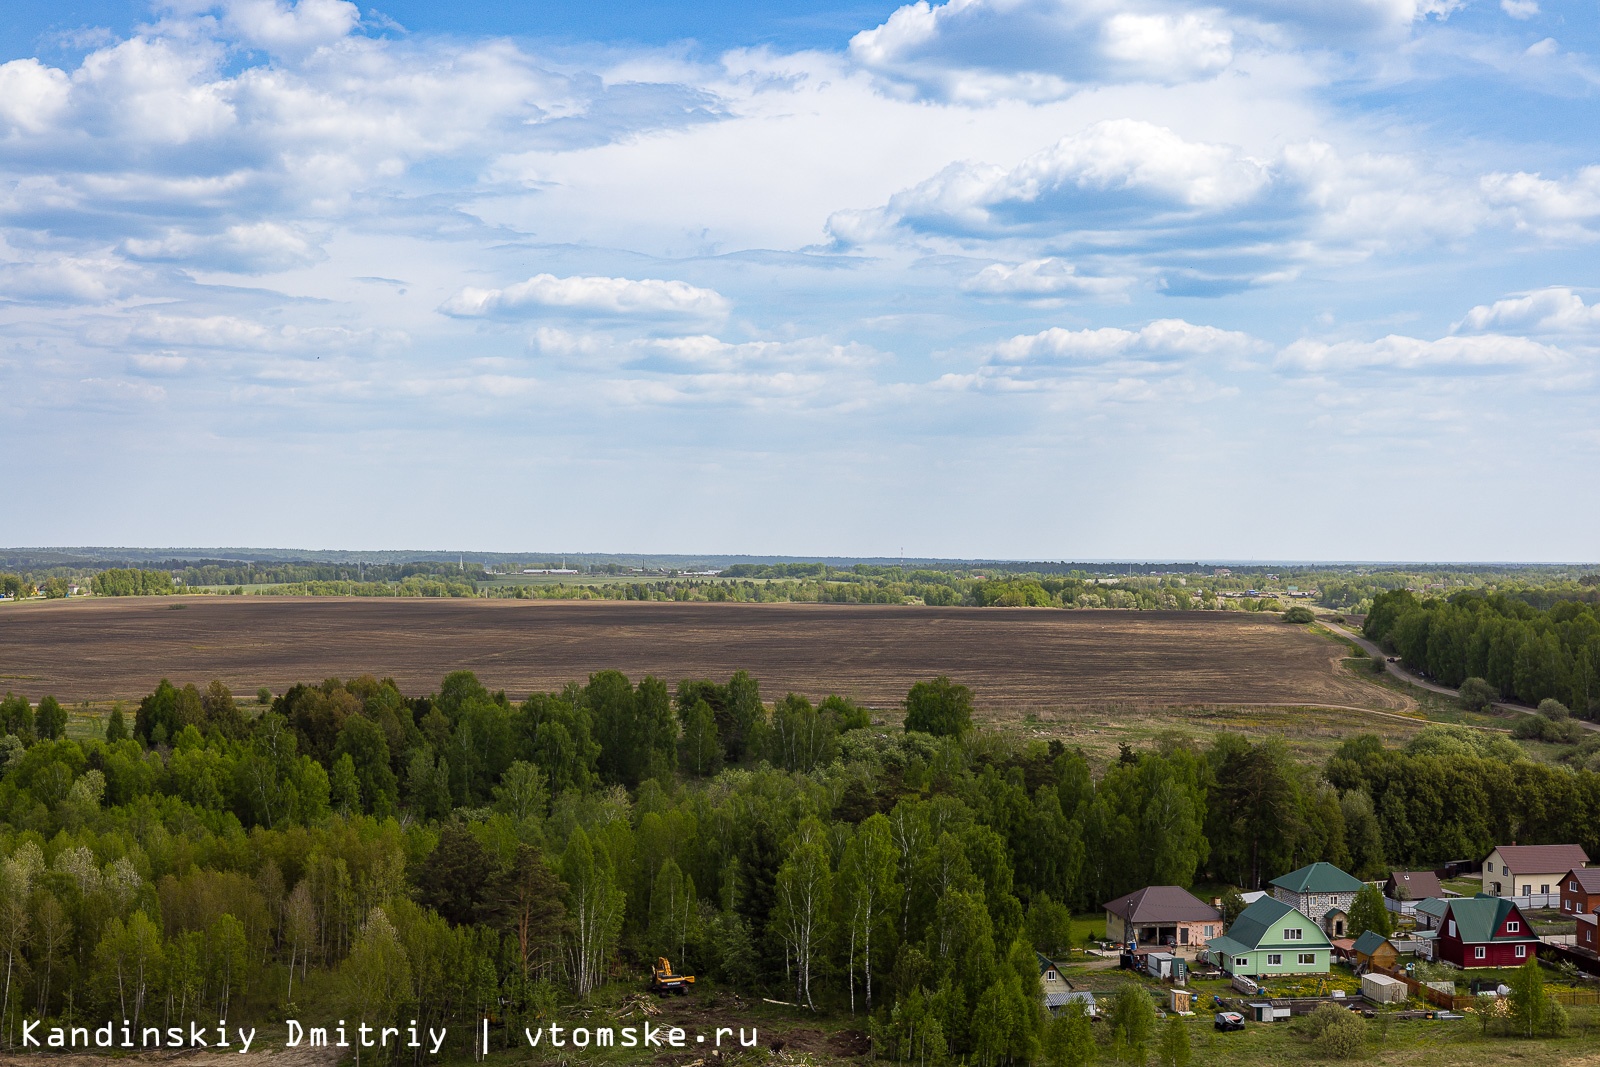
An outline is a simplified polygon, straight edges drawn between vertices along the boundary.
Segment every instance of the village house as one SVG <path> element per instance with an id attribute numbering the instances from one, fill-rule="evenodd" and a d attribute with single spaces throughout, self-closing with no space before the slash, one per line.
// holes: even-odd
<path id="1" fill-rule="evenodd" d="M 1496 847 L 1486 859 L 1482 873 L 1483 892 L 1494 896 L 1524 898 L 1543 897 L 1538 906 L 1558 907 L 1557 900 L 1547 899 L 1554 895 L 1559 896 L 1562 879 L 1572 869 L 1586 867 L 1589 858 L 1580 846 L 1573 844 L 1558 845 L 1504 845 Z"/>
<path id="2" fill-rule="evenodd" d="M 1575 944 L 1579 947 L 1595 953 L 1600 953 L 1600 915 L 1593 913 L 1586 913 L 1577 916 L 1575 939 Z"/>
<path id="3" fill-rule="evenodd" d="M 1231 975 L 1244 975 L 1259 979 L 1274 974 L 1328 973 L 1332 952 L 1331 943 L 1321 928 L 1307 915 L 1284 901 L 1271 897 L 1260 899 L 1245 909 L 1222 936 L 1212 938 L 1207 945 L 1207 953 L 1212 963 Z"/>
<path id="4" fill-rule="evenodd" d="M 1432 871 L 1393 871 L 1384 887 L 1384 895 L 1391 900 L 1402 902 L 1423 900 L 1429 898 L 1442 898 L 1445 894 L 1438 875 Z"/>
<path id="5" fill-rule="evenodd" d="M 1572 869 L 1561 879 L 1561 911 L 1578 914 L 1600 912 L 1600 867 L 1581 867 Z"/>
<path id="6" fill-rule="evenodd" d="M 1430 930 L 1436 930 L 1442 927 L 1446 912 L 1448 908 L 1448 901 L 1440 897 L 1433 897 L 1418 902 L 1414 915 L 1416 924 L 1419 929 Z"/>
<path id="7" fill-rule="evenodd" d="M 1465 968 L 1482 967 L 1515 967 L 1536 956 L 1539 939 L 1512 899 L 1481 894 L 1475 897 L 1450 900 L 1435 946 L 1436 959 Z"/>
<path id="8" fill-rule="evenodd" d="M 1131 893 L 1105 904 L 1107 939 L 1116 943 L 1166 946 L 1178 953 L 1192 955 L 1203 945 L 1223 931 L 1222 912 L 1217 908 L 1204 902 L 1178 886 L 1152 886 Z"/>
<path id="9" fill-rule="evenodd" d="M 1362 933 L 1355 941 L 1352 947 L 1351 956 L 1357 965 L 1369 968 L 1390 969 L 1398 963 L 1400 952 L 1391 941 L 1376 931 L 1369 930 Z"/>
<path id="10" fill-rule="evenodd" d="M 1289 905 L 1311 918 L 1330 937 L 1344 937 L 1348 926 L 1348 913 L 1356 895 L 1365 884 L 1330 863 L 1317 862 L 1272 880 L 1270 884 L 1273 898 Z"/>
<path id="11" fill-rule="evenodd" d="M 1067 996 L 1072 990 L 1071 983 L 1065 979 L 1056 963 L 1036 951 L 1041 987 L 1047 1008 L 1054 1010 L 1066 1002 Z"/>

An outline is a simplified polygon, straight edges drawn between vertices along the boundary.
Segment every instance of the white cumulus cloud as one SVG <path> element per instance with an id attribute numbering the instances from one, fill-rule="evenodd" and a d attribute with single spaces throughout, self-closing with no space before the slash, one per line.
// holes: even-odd
<path id="1" fill-rule="evenodd" d="M 1372 341 L 1346 341 L 1331 344 L 1306 339 L 1290 345 L 1280 353 L 1278 361 L 1282 367 L 1313 373 L 1334 373 L 1357 370 L 1389 370 L 1421 373 L 1500 372 L 1559 369 L 1571 365 L 1573 357 L 1561 349 L 1523 337 L 1490 334 L 1473 336 L 1448 336 L 1434 341 L 1394 334 Z"/>
<path id="2" fill-rule="evenodd" d="M 850 55 L 857 63 L 903 91 L 965 103 L 987 103 L 1006 98 L 1045 100 L 1061 97 L 1086 84 L 1123 81 L 1179 83 L 1216 74 L 1232 61 L 1232 31 L 1214 21 L 1214 12 L 1158 10 L 1132 11 L 1106 0 L 952 0 L 938 5 L 919 0 L 895 10 L 881 26 L 859 32 L 850 42 Z"/>
<path id="3" fill-rule="evenodd" d="M 985 295 L 1040 301 L 1077 297 L 1114 298 L 1125 294 L 1134 279 L 1127 277 L 1098 277 L 1079 274 L 1073 264 L 1054 257 L 1045 257 L 1016 264 L 996 263 L 989 265 L 961 284 L 965 291 Z"/>
<path id="4" fill-rule="evenodd" d="M 1538 335 L 1557 334 L 1600 334 L 1600 303 L 1587 304 L 1579 294 L 1566 287 L 1552 287 L 1537 291 L 1501 299 L 1491 304 L 1475 306 L 1464 317 L 1460 327 L 1472 331 L 1506 330 Z"/>
<path id="5" fill-rule="evenodd" d="M 477 317 L 497 315 L 526 315 L 548 312 L 611 317 L 667 317 L 718 318 L 729 312 L 729 302 L 718 292 L 677 280 L 641 279 L 589 276 L 558 277 L 544 272 L 523 282 L 497 289 L 465 288 L 441 307 L 446 314 L 459 317 Z"/>
<path id="6" fill-rule="evenodd" d="M 1156 363 L 1178 362 L 1205 357 L 1253 355 L 1266 349 L 1262 341 L 1244 333 L 1190 323 L 1181 319 L 1161 319 L 1134 330 L 1111 327 L 1072 330 L 1056 327 L 1032 335 L 1019 335 L 995 346 L 991 363 L 1012 366 L 1030 365 L 1088 366 L 1132 361 Z"/>
<path id="7" fill-rule="evenodd" d="M 202 268 L 249 274 L 276 272 L 310 265 L 326 258 L 321 249 L 303 234 L 281 224 L 263 221 L 232 226 L 217 234 L 200 235 L 174 229 L 157 238 L 134 238 L 124 242 L 123 251 L 133 259 L 176 262 Z"/>
<path id="8" fill-rule="evenodd" d="M 25 133 L 37 133 L 49 126 L 67 105 L 70 89 L 69 79 L 63 71 L 46 66 L 33 57 L 0 64 L 0 124 Z"/>
<path id="9" fill-rule="evenodd" d="M 852 243 L 900 225 L 924 231 L 981 236 L 1061 230 L 1063 222 L 1080 229 L 1123 222 L 1130 225 L 1170 222 L 1172 217 L 1215 213 L 1246 206 L 1272 184 L 1271 166 L 1232 146 L 1189 141 L 1167 128 L 1139 120 L 1119 119 L 1098 122 L 1009 168 L 987 164 L 960 163 L 891 198 L 884 210 L 838 213 L 828 225 L 836 237 Z"/>

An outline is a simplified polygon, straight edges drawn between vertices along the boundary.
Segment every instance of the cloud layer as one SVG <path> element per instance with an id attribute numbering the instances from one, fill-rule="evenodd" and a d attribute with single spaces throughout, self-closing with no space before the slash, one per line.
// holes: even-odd
<path id="1" fill-rule="evenodd" d="M 0 448 L 25 457 L 18 494 L 62 506 L 13 520 L 11 542 L 77 542 L 67 486 L 181 482 L 196 463 L 287 501 L 334 458 L 401 500 L 414 473 L 513 498 L 505 522 L 518 544 L 600 536 L 639 545 L 663 529 L 698 551 L 711 513 L 733 548 L 869 551 L 918 533 L 927 552 L 1128 555 L 1166 544 L 1219 555 L 1274 554 L 1261 533 L 1215 502 L 1231 478 L 1337 487 L 1352 464 L 1401 465 L 1416 482 L 1462 489 L 1452 455 L 1495 448 L 1473 491 L 1520 490 L 1546 479 L 1593 490 L 1599 315 L 1589 264 L 1600 229 L 1596 43 L 1578 8 L 1554 3 L 1457 4 L 1449 0 L 1221 0 L 921 0 L 810 51 L 750 45 L 721 52 L 605 39 L 548 42 L 406 31 L 346 0 L 169 0 L 129 33 L 85 33 L 0 66 L 0 387 L 9 403 Z M 1104 521 L 1067 506 L 1087 469 L 1186 503 L 1184 531 L 1134 504 Z M 626 487 L 584 521 L 519 503 L 557 493 L 557 470 Z M 863 528 L 820 514 L 773 535 L 762 487 L 779 480 L 800 500 L 832 499 Z M 401 513 L 380 506 L 328 536 L 344 543 L 390 539 Z M 996 524 L 991 517 L 1045 485 L 1061 500 L 1038 524 Z M 1291 524 L 1295 555 L 1361 555 L 1319 526 Z M 260 528 L 240 517 L 208 533 L 147 534 L 158 541 L 252 540 Z M 1484 555 L 1537 554 L 1526 533 L 1484 531 Z M 954 497 L 974 502 L 954 521 L 930 502 Z M 1374 506 L 1331 487 L 1333 508 Z M 427 534 L 452 543 L 444 517 Z"/>

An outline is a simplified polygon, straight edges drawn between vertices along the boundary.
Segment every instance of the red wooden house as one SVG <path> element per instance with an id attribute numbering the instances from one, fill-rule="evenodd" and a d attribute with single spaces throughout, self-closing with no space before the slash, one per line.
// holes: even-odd
<path id="1" fill-rule="evenodd" d="M 1571 869 L 1563 878 L 1561 884 L 1561 908 L 1565 912 L 1578 914 L 1600 912 L 1600 867 L 1584 867 Z"/>
<path id="2" fill-rule="evenodd" d="M 1480 894 L 1474 898 L 1450 899 L 1436 940 L 1436 953 L 1439 959 L 1465 968 L 1480 967 L 1515 967 L 1535 957 L 1540 940 L 1511 899 Z"/>

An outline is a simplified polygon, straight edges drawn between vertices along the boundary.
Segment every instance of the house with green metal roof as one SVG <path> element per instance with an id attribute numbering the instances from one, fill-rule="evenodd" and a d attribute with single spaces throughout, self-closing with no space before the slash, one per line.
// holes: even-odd
<path id="1" fill-rule="evenodd" d="M 1273 897 L 1306 914 L 1329 936 L 1339 938 L 1346 936 L 1349 909 L 1364 883 L 1333 865 L 1325 862 L 1316 862 L 1275 879 L 1269 883 Z"/>
<path id="2" fill-rule="evenodd" d="M 1272 897 L 1262 897 L 1246 908 L 1222 936 L 1210 939 L 1206 952 L 1213 963 L 1230 975 L 1244 975 L 1259 979 L 1276 975 L 1328 972 L 1331 961 L 1332 945 L 1325 933 L 1310 917 L 1287 903 Z"/>
<path id="3" fill-rule="evenodd" d="M 1436 897 L 1423 900 L 1416 905 L 1415 912 L 1416 923 L 1419 928 L 1429 930 L 1436 930 L 1442 927 L 1448 907 L 1448 900 Z"/>
<path id="4" fill-rule="evenodd" d="M 1478 967 L 1516 967 L 1535 956 L 1541 941 L 1513 900 L 1483 893 L 1471 898 L 1451 899 L 1448 903 L 1444 923 L 1435 942 L 1437 959 L 1465 968 Z"/>

